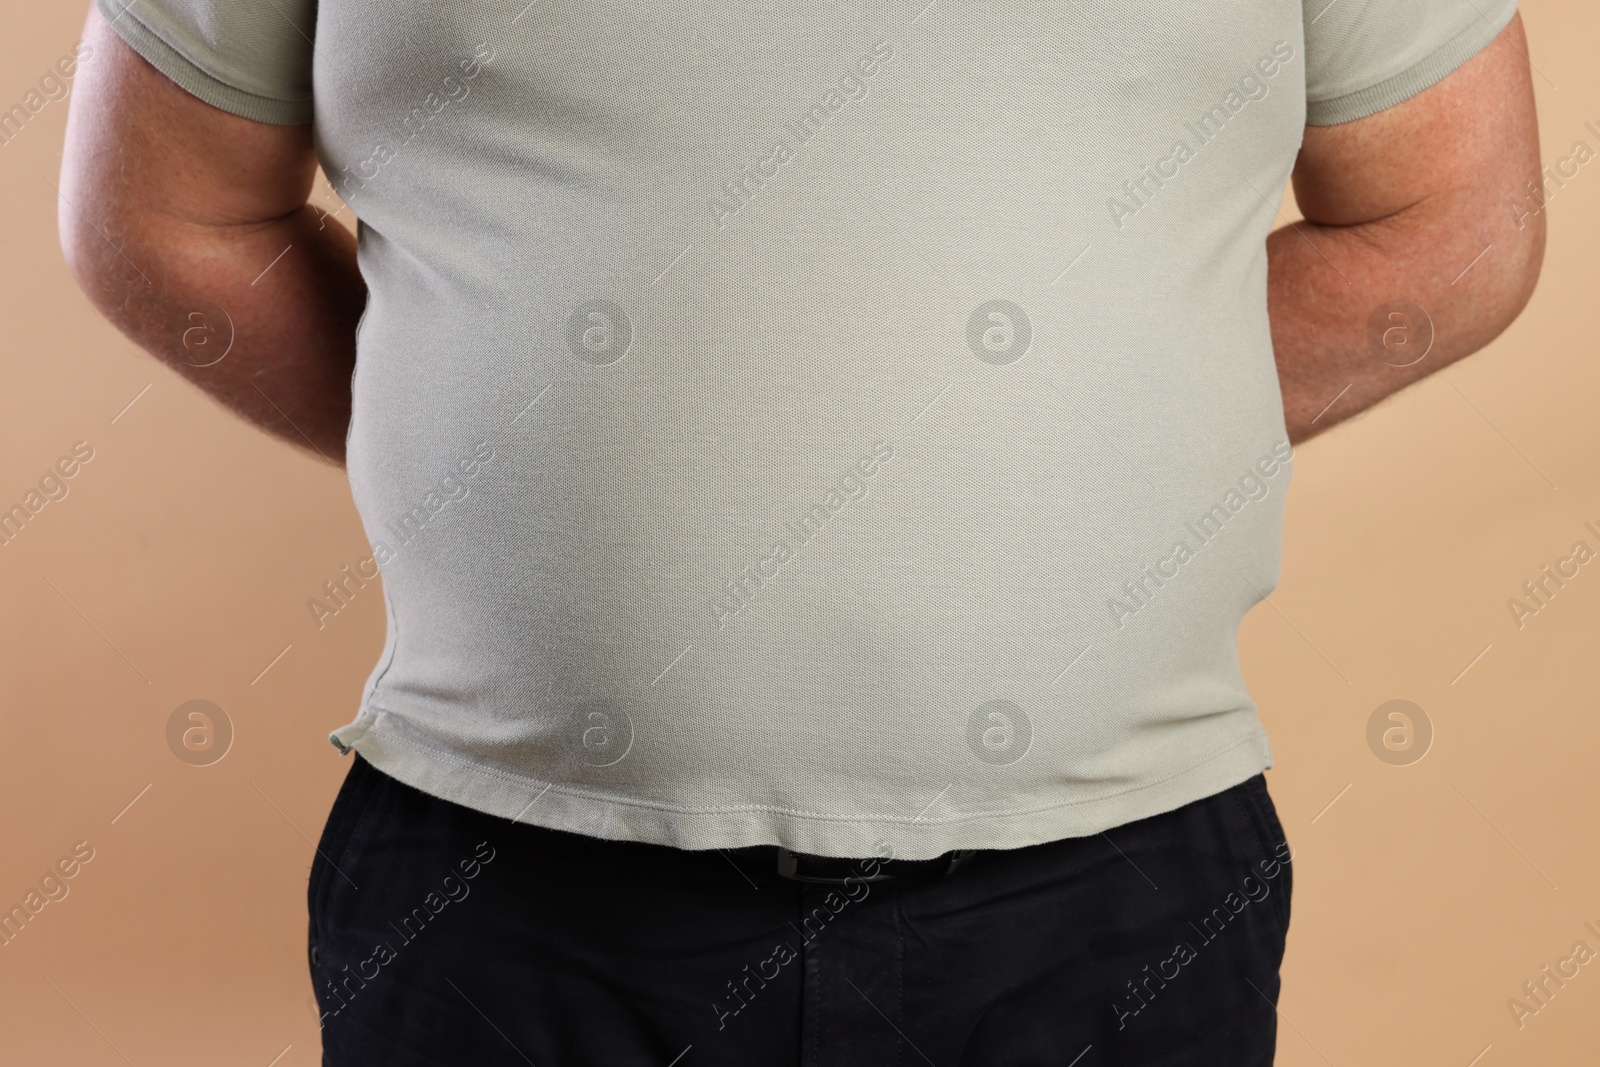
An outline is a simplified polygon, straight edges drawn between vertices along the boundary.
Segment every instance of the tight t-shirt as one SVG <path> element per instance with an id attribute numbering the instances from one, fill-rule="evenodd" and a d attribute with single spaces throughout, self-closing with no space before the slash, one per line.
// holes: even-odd
<path id="1" fill-rule="evenodd" d="M 381 569 L 388 640 L 335 744 L 425 792 L 493 814 L 580 833 L 697 849 L 772 844 L 829 855 L 928 857 L 953 848 L 1012 848 L 1100 831 L 1217 793 L 1273 765 L 1271 751 L 1238 666 L 1237 625 L 1277 584 L 1291 459 L 1267 316 L 1265 243 L 1307 125 L 1359 120 L 1427 89 L 1487 45 L 1514 15 L 1515 0 L 1159 0 L 1138 4 L 884 0 L 383 3 L 337 0 L 96 0 L 121 37 L 182 88 L 218 108 L 268 124 L 313 123 L 321 167 L 358 221 L 359 265 L 370 295 L 358 332 L 347 472 L 373 553 L 306 608 L 311 627 Z"/>

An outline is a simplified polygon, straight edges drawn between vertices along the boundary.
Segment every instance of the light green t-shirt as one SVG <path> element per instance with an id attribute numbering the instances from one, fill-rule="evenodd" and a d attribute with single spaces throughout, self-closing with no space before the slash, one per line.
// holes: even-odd
<path id="1" fill-rule="evenodd" d="M 266 123 L 313 123 L 322 168 L 359 219 L 359 262 L 371 294 L 359 331 L 348 471 L 387 597 L 388 641 L 352 720 L 331 738 L 419 789 L 487 812 L 577 832 L 699 849 L 773 843 L 827 855 L 927 857 L 955 847 L 1009 848 L 1097 832 L 1225 790 L 1273 763 L 1237 661 L 1237 624 L 1277 584 L 1290 457 L 1267 317 L 1265 243 L 1306 126 L 1359 119 L 1428 88 L 1484 47 L 1512 18 L 1515 0 L 1160 0 L 1136 5 L 928 0 L 672 3 L 649 0 L 382 4 L 343 0 L 97 0 L 122 37 L 180 86 L 219 108 Z"/>

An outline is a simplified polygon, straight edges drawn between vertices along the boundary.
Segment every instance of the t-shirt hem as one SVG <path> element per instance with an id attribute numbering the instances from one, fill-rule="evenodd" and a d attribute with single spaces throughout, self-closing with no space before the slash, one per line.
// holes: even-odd
<path id="1" fill-rule="evenodd" d="M 118 0 L 95 0 L 96 8 L 119 36 L 155 68 L 181 88 L 206 103 L 240 117 L 274 125 L 302 125 L 313 121 L 313 105 L 310 99 L 287 100 L 261 96 L 226 83 L 204 69 L 199 63 L 185 55 L 160 35 L 158 31 L 133 13 L 133 3 L 118 7 Z"/>
<path id="2" fill-rule="evenodd" d="M 331 733 L 328 738 L 343 753 L 357 751 L 377 769 L 425 793 L 494 816 L 603 839 L 635 841 L 691 850 L 726 849 L 775 844 L 817 855 L 858 858 L 882 854 L 884 844 L 896 858 L 927 859 L 954 849 L 1011 849 L 1097 833 L 1163 813 L 1226 790 L 1273 766 L 1270 744 L 1258 720 L 1251 731 L 1195 763 L 1177 768 L 1151 782 L 1107 795 L 1038 805 L 1032 808 L 934 819 L 862 817 L 788 811 L 761 806 L 691 810 L 662 803 L 577 790 L 482 766 L 419 742 L 390 724 L 391 715 L 371 707 L 350 724 Z"/>
<path id="3" fill-rule="evenodd" d="M 1497 17 L 1483 17 L 1418 63 L 1403 71 L 1364 89 L 1326 100 L 1307 100 L 1306 124 L 1312 126 L 1329 126 L 1365 118 L 1402 102 L 1441 81 L 1484 49 L 1510 22 L 1519 7 L 1514 0 L 1510 0 Z"/>

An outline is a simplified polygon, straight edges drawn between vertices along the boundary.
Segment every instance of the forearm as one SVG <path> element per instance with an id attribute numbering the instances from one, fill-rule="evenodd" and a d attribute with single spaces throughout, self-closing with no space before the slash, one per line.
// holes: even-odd
<path id="1" fill-rule="evenodd" d="M 1377 222 L 1339 226 L 1300 222 L 1273 232 L 1268 239 L 1269 270 L 1268 301 L 1274 347 L 1290 440 L 1297 443 L 1380 402 L 1383 398 L 1480 349 L 1505 329 L 1527 302 L 1536 280 L 1544 242 L 1543 218 L 1518 220 L 1511 198 L 1525 196 L 1526 189 L 1508 188 L 1500 200 L 1485 196 L 1479 202 L 1449 205 L 1426 202 Z M 1421 309 L 1395 307 L 1401 300 Z"/>
<path id="2" fill-rule="evenodd" d="M 366 289 L 357 268 L 353 234 L 309 205 L 279 219 L 245 225 L 201 225 L 160 216 L 119 221 L 114 212 L 91 223 L 72 209 L 64 210 L 63 229 L 71 229 L 69 262 L 80 285 L 98 309 L 134 342 L 233 411 L 271 433 L 342 467 L 350 413 L 355 328 L 365 303 Z"/>

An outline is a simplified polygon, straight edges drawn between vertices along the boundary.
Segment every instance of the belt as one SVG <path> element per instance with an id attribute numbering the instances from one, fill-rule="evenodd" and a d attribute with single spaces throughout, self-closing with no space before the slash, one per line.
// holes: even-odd
<path id="1" fill-rule="evenodd" d="M 874 882 L 920 874 L 936 876 L 948 874 L 974 854 L 977 850 L 955 850 L 927 860 L 873 857 L 865 859 L 830 857 L 792 851 L 782 846 L 775 846 L 778 874 L 789 879 L 804 882 L 840 884 L 852 881 Z"/>

